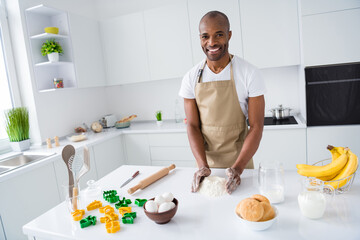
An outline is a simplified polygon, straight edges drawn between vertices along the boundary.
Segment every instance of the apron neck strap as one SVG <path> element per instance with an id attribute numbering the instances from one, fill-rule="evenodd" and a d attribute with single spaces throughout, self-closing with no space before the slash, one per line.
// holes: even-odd
<path id="1" fill-rule="evenodd" d="M 205 61 L 203 65 L 198 71 L 197 77 L 197 81 L 195 82 L 200 83 L 202 82 L 202 77 L 203 71 L 207 63 L 207 62 L 206 58 Z M 230 60 L 230 73 L 231 77 L 230 75 L 232 81 L 234 81 L 233 72 L 233 68 L 232 61 L 233 55 L 229 54 Z"/>

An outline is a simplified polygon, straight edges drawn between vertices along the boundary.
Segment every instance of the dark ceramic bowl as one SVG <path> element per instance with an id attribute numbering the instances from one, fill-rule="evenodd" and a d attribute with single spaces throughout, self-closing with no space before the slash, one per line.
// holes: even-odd
<path id="1" fill-rule="evenodd" d="M 169 222 L 173 217 L 176 214 L 178 206 L 178 201 L 175 197 L 172 202 L 175 204 L 175 207 L 172 209 L 165 212 L 159 213 L 154 213 L 146 211 L 145 206 L 146 202 L 143 206 L 144 211 L 147 217 L 155 222 L 155 223 L 160 224 L 164 224 Z M 154 200 L 154 198 L 152 198 L 148 200 Z"/>

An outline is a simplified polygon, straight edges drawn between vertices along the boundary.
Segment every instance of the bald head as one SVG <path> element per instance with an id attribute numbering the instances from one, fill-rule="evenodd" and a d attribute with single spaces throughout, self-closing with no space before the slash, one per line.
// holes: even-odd
<path id="1" fill-rule="evenodd" d="M 211 11 L 207 13 L 201 18 L 199 25 L 199 29 L 202 23 L 203 24 L 210 20 L 212 21 L 216 20 L 219 25 L 223 27 L 228 31 L 230 30 L 230 24 L 227 16 L 223 13 L 219 11 Z"/>

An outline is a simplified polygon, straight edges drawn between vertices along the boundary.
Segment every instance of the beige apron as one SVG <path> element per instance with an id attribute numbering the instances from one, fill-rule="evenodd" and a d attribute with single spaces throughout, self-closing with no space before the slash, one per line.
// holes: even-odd
<path id="1" fill-rule="evenodd" d="M 206 156 L 209 167 L 216 168 L 227 168 L 232 166 L 235 162 L 239 155 L 246 136 L 248 131 L 246 120 L 246 118 L 241 109 L 235 85 L 233 74 L 233 68 L 232 61 L 230 61 L 231 80 L 207 82 L 202 82 L 202 73 L 207 61 L 199 70 L 195 90 L 195 94 L 197 105 L 199 111 L 201 124 L 201 131 L 203 135 L 205 143 L 205 148 Z M 246 168 L 253 168 L 252 158 L 247 165 Z"/>

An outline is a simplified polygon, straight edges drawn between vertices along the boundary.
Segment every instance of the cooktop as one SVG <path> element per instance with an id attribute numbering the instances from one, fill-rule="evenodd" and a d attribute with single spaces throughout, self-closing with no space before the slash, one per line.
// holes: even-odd
<path id="1" fill-rule="evenodd" d="M 278 120 L 272 117 L 265 117 L 264 120 L 264 125 L 283 125 L 298 124 L 296 120 L 293 116 L 290 116 L 289 118 Z M 248 118 L 247 121 L 247 122 L 249 126 Z"/>
<path id="2" fill-rule="evenodd" d="M 296 119 L 292 116 L 288 117 L 290 118 L 282 119 L 278 120 L 272 117 L 265 117 L 264 122 L 265 127 L 267 125 L 282 125 L 297 124 L 297 123 Z"/>

